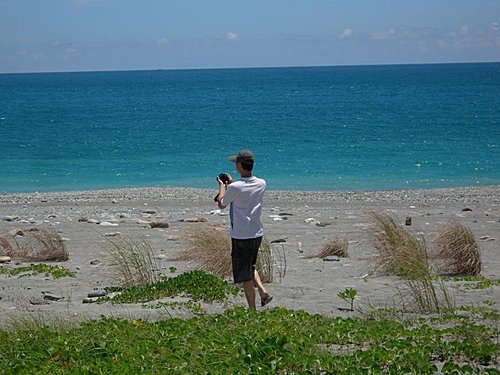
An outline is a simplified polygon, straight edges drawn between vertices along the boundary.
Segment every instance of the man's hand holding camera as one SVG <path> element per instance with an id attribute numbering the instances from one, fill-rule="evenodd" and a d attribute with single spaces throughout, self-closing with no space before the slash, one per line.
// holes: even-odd
<path id="1" fill-rule="evenodd" d="M 219 208 L 223 208 L 225 207 L 221 207 L 220 200 L 223 196 L 225 194 L 226 186 L 226 185 L 231 184 L 233 180 L 231 175 L 227 173 L 220 173 L 216 178 L 219 185 L 219 190 L 218 194 L 214 197 L 214 201 L 218 203 L 219 204 Z"/>

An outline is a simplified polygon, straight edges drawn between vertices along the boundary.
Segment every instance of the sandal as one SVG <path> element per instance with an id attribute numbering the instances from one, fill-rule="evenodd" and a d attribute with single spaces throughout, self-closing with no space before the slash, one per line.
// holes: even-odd
<path id="1" fill-rule="evenodd" d="M 270 303 L 272 301 L 273 297 L 272 295 L 268 294 L 267 298 L 261 299 L 261 307 L 263 307 Z"/>

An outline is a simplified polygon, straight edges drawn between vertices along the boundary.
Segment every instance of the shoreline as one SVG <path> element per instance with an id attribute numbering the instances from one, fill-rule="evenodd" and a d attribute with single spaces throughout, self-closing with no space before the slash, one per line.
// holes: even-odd
<path id="1" fill-rule="evenodd" d="M 111 198 L 122 199 L 141 199 L 163 198 L 168 199 L 174 196 L 202 197 L 216 193 L 216 189 L 173 187 L 143 187 L 139 188 L 117 188 L 89 190 L 18 193 L 0 193 L 0 204 L 12 201 L 18 202 L 60 200 L 65 198 L 73 201 L 104 200 Z M 378 198 L 382 200 L 391 202 L 391 196 L 395 199 L 406 198 L 411 195 L 416 196 L 434 196 L 438 198 L 447 200 L 447 196 L 453 195 L 457 199 L 475 198 L 487 194 L 500 194 L 500 185 L 488 185 L 486 186 L 479 186 L 444 188 L 401 189 L 347 190 L 320 190 L 316 191 L 302 190 L 266 190 L 266 196 L 272 199 L 281 196 L 290 198 L 314 195 L 318 199 L 349 199 L 362 200 Z"/>
<path id="2" fill-rule="evenodd" d="M 286 255 L 286 276 L 277 278 L 267 288 L 275 298 L 268 308 L 279 307 L 304 310 L 328 316 L 350 316 L 354 313 L 343 310 L 344 302 L 336 295 L 347 287 L 358 290 L 357 305 L 383 308 L 397 305 L 397 294 L 401 279 L 376 273 L 373 259 L 377 252 L 369 240 L 370 211 L 390 212 L 404 224 L 406 217 L 412 217 L 412 225 L 404 228 L 425 236 L 426 242 L 432 244 L 434 232 L 440 224 L 456 220 L 471 229 L 480 247 L 483 266 L 481 275 L 490 279 L 498 279 L 500 274 L 500 185 L 485 187 L 408 190 L 294 192 L 290 191 L 267 191 L 264 202 L 263 221 L 266 239 L 276 242 L 273 249 Z M 163 271 L 171 277 L 196 268 L 196 264 L 176 260 L 178 253 L 188 247 L 185 232 L 198 226 L 208 225 L 229 232 L 229 218 L 226 211 L 220 212 L 213 201 L 215 189 L 175 188 L 135 188 L 73 192 L 5 194 L 0 195 L 0 234 L 40 226 L 52 228 L 61 236 L 69 253 L 69 260 L 57 264 L 77 273 L 75 277 L 54 280 L 43 275 L 20 278 L 0 275 L 0 327 L 19 317 L 61 317 L 79 321 L 98 317 L 102 315 L 128 318 L 165 319 L 165 310 L 146 309 L 140 304 L 111 305 L 107 304 L 82 304 L 83 299 L 92 291 L 115 285 L 116 280 L 108 256 L 110 239 L 128 238 L 146 240 L 156 252 Z M 461 282 L 448 282 L 458 305 L 479 305 L 488 301 L 500 307 L 500 286 L 496 285 L 483 290 L 463 290 Z M 348 239 L 349 257 L 331 262 L 311 257 L 318 253 L 324 243 L 337 235 Z M 223 312 L 228 306 L 247 305 L 242 295 L 222 304 L 204 304 L 203 309 L 208 313 Z M 51 301 L 46 304 L 34 305 L 47 291 L 62 297 L 61 301 Z M 149 220 L 168 221 L 168 228 L 153 228 L 147 224 Z M 170 309 L 167 316 L 192 316 L 188 310 Z M 11 263 L 0 266 L 10 268 L 31 264 L 14 259 Z M 189 222 L 189 218 L 205 218 L 204 222 Z M 177 270 L 175 274 L 168 274 L 171 266 Z"/>

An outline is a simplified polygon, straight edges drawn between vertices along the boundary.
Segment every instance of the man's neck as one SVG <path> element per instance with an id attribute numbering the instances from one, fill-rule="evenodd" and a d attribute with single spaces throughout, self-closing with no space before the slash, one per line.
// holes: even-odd
<path id="1" fill-rule="evenodd" d="M 252 177 L 252 173 L 250 172 L 245 172 L 240 174 L 242 178 L 248 178 Z"/>

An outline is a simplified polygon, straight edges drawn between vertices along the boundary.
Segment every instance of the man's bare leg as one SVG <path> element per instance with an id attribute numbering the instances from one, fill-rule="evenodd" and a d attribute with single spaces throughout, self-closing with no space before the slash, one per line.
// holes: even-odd
<path id="1" fill-rule="evenodd" d="M 254 270 L 254 278 L 253 282 L 255 287 L 257 287 L 261 300 L 262 300 L 266 299 L 269 295 L 268 291 L 267 291 L 262 282 L 260 278 L 260 276 L 257 270 Z"/>
<path id="2" fill-rule="evenodd" d="M 255 296 L 254 281 L 255 280 L 249 280 L 251 281 L 247 281 L 243 282 L 243 287 L 245 295 L 248 305 L 250 309 L 256 310 Z"/>

